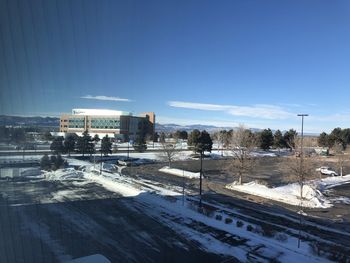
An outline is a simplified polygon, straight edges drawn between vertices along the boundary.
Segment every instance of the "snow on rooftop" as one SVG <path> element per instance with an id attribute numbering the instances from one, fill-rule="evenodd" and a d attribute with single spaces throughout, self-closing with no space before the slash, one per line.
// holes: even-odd
<path id="1" fill-rule="evenodd" d="M 75 115 L 102 115 L 106 116 L 111 115 L 132 115 L 132 113 L 124 111 L 111 110 L 107 109 L 72 109 L 72 114 Z"/>

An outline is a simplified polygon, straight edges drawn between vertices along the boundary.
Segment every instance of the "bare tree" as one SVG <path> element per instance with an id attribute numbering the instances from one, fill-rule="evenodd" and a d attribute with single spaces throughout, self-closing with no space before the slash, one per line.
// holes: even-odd
<path id="1" fill-rule="evenodd" d="M 348 157 L 344 151 L 344 147 L 340 144 L 336 143 L 332 148 L 335 154 L 337 162 L 337 164 L 339 171 L 340 176 L 343 176 L 344 167 L 346 162 L 348 161 L 347 158 Z"/>
<path id="2" fill-rule="evenodd" d="M 255 162 L 255 158 L 251 155 L 252 151 L 256 145 L 255 135 L 249 130 L 242 125 L 240 125 L 237 129 L 233 131 L 230 140 L 228 147 L 233 154 L 233 158 L 228 167 L 228 169 L 231 173 L 237 172 L 239 177 L 239 184 L 242 184 L 242 177 L 248 174 L 252 169 Z"/>
<path id="3" fill-rule="evenodd" d="M 165 142 L 161 142 L 161 149 L 160 154 L 159 154 L 161 159 L 168 162 L 169 169 L 171 167 L 171 163 L 172 163 L 177 155 L 177 152 L 175 148 L 175 145 L 171 143 Z"/>

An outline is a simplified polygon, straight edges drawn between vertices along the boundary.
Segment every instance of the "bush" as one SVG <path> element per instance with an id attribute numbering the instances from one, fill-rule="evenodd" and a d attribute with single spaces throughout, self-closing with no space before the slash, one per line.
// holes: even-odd
<path id="1" fill-rule="evenodd" d="M 239 227 L 243 227 L 244 223 L 242 221 L 238 220 L 236 223 L 236 226 Z"/>
<path id="2" fill-rule="evenodd" d="M 276 232 L 276 231 L 273 227 L 273 226 L 268 224 L 264 224 L 263 226 L 262 224 L 262 231 L 264 236 L 270 237 L 274 237 L 274 236 Z"/>
<path id="3" fill-rule="evenodd" d="M 230 224 L 234 221 L 230 218 L 225 218 L 225 222 L 226 224 Z"/>
<path id="4" fill-rule="evenodd" d="M 276 233 L 275 239 L 282 242 L 286 242 L 288 239 L 287 235 L 283 233 L 278 233 L 277 235 Z"/>
<path id="5" fill-rule="evenodd" d="M 254 229 L 252 225 L 247 225 L 246 230 L 250 232 L 254 230 L 252 229 Z"/>
<path id="6" fill-rule="evenodd" d="M 257 226 L 253 229 L 253 232 L 258 234 L 263 235 L 264 233 L 263 229 L 261 228 L 263 227 Z"/>
<path id="7" fill-rule="evenodd" d="M 216 220 L 221 221 L 222 219 L 222 215 L 217 214 L 215 217 Z"/>
<path id="8" fill-rule="evenodd" d="M 143 152 L 147 150 L 147 145 L 145 144 L 134 144 L 133 147 L 135 151 L 139 152 Z"/>
<path id="9" fill-rule="evenodd" d="M 41 167 L 41 169 L 46 170 L 50 170 L 51 168 L 51 163 L 50 159 L 46 153 L 41 159 L 40 165 Z"/>

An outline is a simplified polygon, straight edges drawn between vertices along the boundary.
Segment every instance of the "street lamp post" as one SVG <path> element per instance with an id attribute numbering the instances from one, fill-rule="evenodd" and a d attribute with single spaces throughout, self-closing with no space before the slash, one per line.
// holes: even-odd
<path id="1" fill-rule="evenodd" d="M 202 166 L 203 160 L 202 162 L 203 156 L 203 151 L 201 148 L 200 157 L 200 202 L 199 204 L 201 208 L 202 204 L 202 172 L 203 174 Z"/>
<path id="2" fill-rule="evenodd" d="M 101 154 L 100 161 L 100 176 L 102 173 L 102 164 L 103 166 L 102 159 L 102 146 L 101 144 L 101 149 L 100 150 Z"/>
<path id="3" fill-rule="evenodd" d="M 128 139 L 127 150 L 127 160 L 129 160 L 129 141 Z"/>
<path id="4" fill-rule="evenodd" d="M 301 117 L 302 121 L 301 132 L 301 136 L 300 155 L 300 165 L 299 169 L 300 191 L 300 201 L 299 222 L 300 224 L 298 242 L 298 248 L 300 248 L 301 236 L 302 218 L 302 207 L 303 189 L 303 181 L 304 179 L 302 174 L 304 153 L 303 150 L 303 140 L 304 134 L 303 130 L 304 122 L 304 117 L 309 116 L 308 114 L 298 114 L 297 116 Z"/>

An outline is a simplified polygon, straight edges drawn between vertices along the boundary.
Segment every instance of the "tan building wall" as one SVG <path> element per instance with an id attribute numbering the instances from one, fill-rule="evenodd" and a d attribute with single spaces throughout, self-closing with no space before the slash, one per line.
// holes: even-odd
<path id="1" fill-rule="evenodd" d="M 60 132 L 71 133 L 81 133 L 88 129 L 88 133 L 103 134 L 110 134 L 121 135 L 135 139 L 140 130 L 139 129 L 139 121 L 143 118 L 147 118 L 152 125 L 151 130 L 152 135 L 154 134 L 155 118 L 155 114 L 152 112 L 146 112 L 148 113 L 143 113 L 139 116 L 123 115 L 91 115 L 65 114 L 61 115 L 60 122 Z"/>

